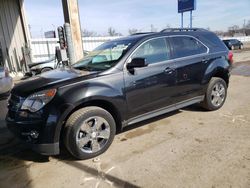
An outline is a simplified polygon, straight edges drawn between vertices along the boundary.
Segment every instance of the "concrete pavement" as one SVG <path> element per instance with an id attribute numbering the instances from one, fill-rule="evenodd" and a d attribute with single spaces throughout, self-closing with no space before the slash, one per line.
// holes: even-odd
<path id="1" fill-rule="evenodd" d="M 250 135 L 250 76 L 241 76 L 241 71 L 237 71 L 231 78 L 228 93 L 228 97 L 226 103 L 220 110 L 212 112 L 207 112 L 196 106 L 190 107 L 155 118 L 135 125 L 116 136 L 114 142 L 108 150 L 102 155 L 92 160 L 79 161 L 74 159 L 65 151 L 59 156 L 48 157 L 39 155 L 29 150 L 22 148 L 22 145 L 12 145 L 0 151 L 0 187 L 53 187 L 145 187 L 192 187 L 215 188 L 220 187 L 224 188 L 233 187 L 250 188 Z M 244 51 L 244 61 L 250 61 L 250 53 L 246 54 Z M 244 69 L 249 65 L 246 62 Z"/>

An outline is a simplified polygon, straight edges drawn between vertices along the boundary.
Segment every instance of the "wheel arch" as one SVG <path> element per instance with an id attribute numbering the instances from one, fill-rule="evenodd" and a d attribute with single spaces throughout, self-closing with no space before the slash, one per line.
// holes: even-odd
<path id="1" fill-rule="evenodd" d="M 219 69 L 220 70 L 218 70 L 213 74 L 211 78 L 213 77 L 217 77 L 222 78 L 226 83 L 228 87 L 229 83 L 229 75 L 227 71 Z"/>
<path id="2" fill-rule="evenodd" d="M 226 60 L 222 58 L 217 58 L 219 59 L 214 60 L 207 68 L 204 75 L 203 80 L 203 84 L 207 85 L 209 82 L 213 77 L 217 77 L 221 78 L 226 82 L 227 86 L 229 85 L 230 69 L 230 65 Z"/>
<path id="3" fill-rule="evenodd" d="M 93 99 L 95 100 L 90 100 L 82 103 L 78 105 L 73 107 L 67 114 L 63 119 L 59 129 L 58 132 L 59 133 L 58 136 L 61 141 L 64 131 L 65 124 L 70 116 L 76 111 L 82 108 L 90 106 L 94 106 L 102 108 L 110 113 L 114 119 L 115 120 L 117 132 L 120 132 L 122 129 L 122 118 L 121 113 L 116 106 L 112 103 L 106 100 L 100 99 Z"/>

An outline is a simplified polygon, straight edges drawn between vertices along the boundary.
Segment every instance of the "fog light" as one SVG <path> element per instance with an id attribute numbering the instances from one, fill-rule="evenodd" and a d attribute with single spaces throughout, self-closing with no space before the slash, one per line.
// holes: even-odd
<path id="1" fill-rule="evenodd" d="M 40 134 L 36 131 L 32 131 L 31 130 L 30 135 L 33 139 L 37 139 L 39 135 Z"/>
<path id="2" fill-rule="evenodd" d="M 24 111 L 22 111 L 21 113 L 20 111 L 20 116 L 22 117 L 26 117 L 24 118 L 28 117 L 28 113 Z"/>
<path id="3" fill-rule="evenodd" d="M 36 131 L 32 131 L 30 132 L 26 132 L 21 134 L 24 136 L 29 136 L 34 139 L 37 139 L 39 135 L 40 134 Z"/>

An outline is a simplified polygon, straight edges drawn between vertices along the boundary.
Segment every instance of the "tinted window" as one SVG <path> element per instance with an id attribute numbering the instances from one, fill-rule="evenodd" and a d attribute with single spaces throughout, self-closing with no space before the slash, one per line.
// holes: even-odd
<path id="1" fill-rule="evenodd" d="M 166 42 L 164 38 L 160 38 L 158 39 L 154 39 L 144 43 L 140 47 L 136 49 L 135 53 L 133 54 L 131 58 L 145 58 L 147 63 L 150 64 L 165 61 L 169 59 L 169 54 L 168 52 L 169 48 L 167 48 Z"/>
<path id="2" fill-rule="evenodd" d="M 207 48 L 197 40 L 191 37 L 171 37 L 171 45 L 173 46 L 174 52 L 174 57 L 172 58 L 179 58 L 188 56 L 195 55 L 208 52 L 207 51 Z"/>
<path id="3" fill-rule="evenodd" d="M 238 40 L 234 40 L 234 41 L 236 44 L 240 42 Z"/>

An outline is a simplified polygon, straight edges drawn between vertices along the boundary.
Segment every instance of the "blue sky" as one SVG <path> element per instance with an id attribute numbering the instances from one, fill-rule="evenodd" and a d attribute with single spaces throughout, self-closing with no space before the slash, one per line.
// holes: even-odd
<path id="1" fill-rule="evenodd" d="M 112 27 L 124 35 L 128 35 L 128 28 L 135 28 L 144 31 L 149 31 L 152 23 L 156 29 L 160 30 L 169 25 L 172 27 L 180 27 L 180 14 L 177 13 L 177 0 L 114 0 L 78 0 L 79 4 L 80 16 L 82 29 L 85 29 L 97 32 L 98 34 L 105 35 L 107 32 L 108 27 Z M 229 26 L 236 25 L 242 26 L 245 20 L 250 20 L 250 0 L 197 0 L 197 10 L 193 12 L 193 26 L 198 27 L 209 28 L 213 30 L 226 30 Z M 61 4 L 61 0 L 41 0 L 37 1 L 31 0 L 25 0 L 25 6 L 28 22 L 31 27 L 32 36 L 35 37 L 41 36 L 44 31 L 52 30 L 58 26 L 63 24 L 63 13 Z M 184 25 L 188 27 L 189 21 L 189 13 L 184 13 Z"/>

